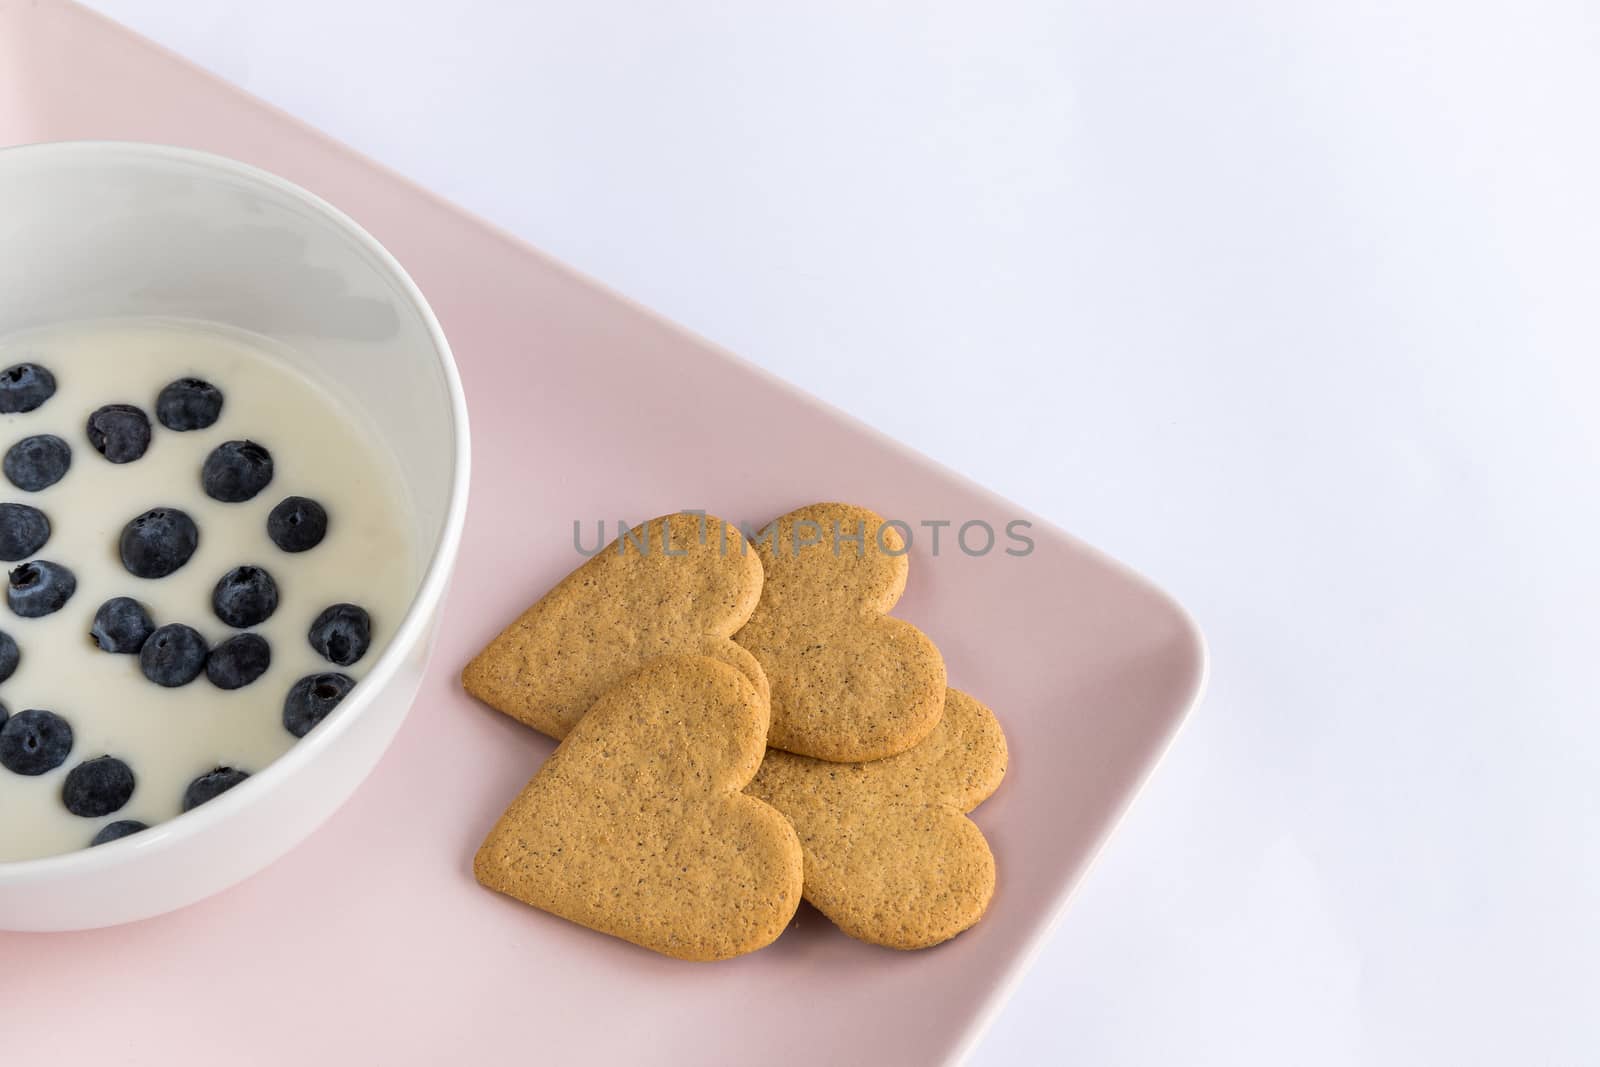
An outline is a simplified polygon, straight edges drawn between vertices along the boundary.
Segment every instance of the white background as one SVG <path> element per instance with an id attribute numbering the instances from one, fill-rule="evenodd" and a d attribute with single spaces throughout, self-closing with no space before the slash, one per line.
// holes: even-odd
<path id="1" fill-rule="evenodd" d="M 981 1064 L 1595 1063 L 1600 1060 L 1600 563 L 1600 423 L 1600 8 L 1590 2 L 1156 2 L 397 4 L 390 0 L 96 0 L 94 5 L 639 299 L 1067 527 L 1154 577 L 1195 610 L 1215 657 L 1211 691 L 974 1058 Z"/>

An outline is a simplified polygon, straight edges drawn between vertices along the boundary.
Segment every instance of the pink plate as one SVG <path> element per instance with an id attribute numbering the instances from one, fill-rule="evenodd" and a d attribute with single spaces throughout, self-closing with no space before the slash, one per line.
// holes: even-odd
<path id="1" fill-rule="evenodd" d="M 0 144 L 66 139 L 131 139 L 200 147 L 277 171 L 349 212 L 400 258 L 432 302 L 457 353 L 472 415 L 475 459 L 472 510 L 434 664 L 412 716 L 374 775 L 339 814 L 289 857 L 237 888 L 174 915 L 112 930 L 60 935 L 0 934 L 0 1003 L 7 1063 L 156 1062 L 172 1066 L 229 1060 L 260 1063 L 931 1062 L 958 1057 L 977 1037 L 1199 692 L 1204 671 L 1203 645 L 1185 613 L 1145 581 L 1044 523 L 590 281 L 267 106 L 97 16 L 55 1 L 0 0 Z M 469 861 L 481 836 L 550 750 L 551 742 L 468 700 L 455 682 L 460 665 L 511 617 L 575 564 L 573 522 L 634 520 L 685 507 L 754 522 L 818 498 L 858 501 L 915 526 L 911 587 L 897 614 L 920 624 L 944 649 L 952 681 L 994 707 L 1007 731 L 1013 759 L 1008 780 L 976 816 L 997 854 L 1000 886 L 986 920 L 937 949 L 906 955 L 851 941 L 808 907 L 774 947 L 723 965 L 673 962 L 517 905 L 474 884 Z M 978 519 L 1000 532 L 994 550 L 973 557 L 955 546 L 956 527 Z M 1032 553 L 1007 556 L 1006 523 L 1032 520 Z M 934 556 L 928 520 L 952 520 Z"/>

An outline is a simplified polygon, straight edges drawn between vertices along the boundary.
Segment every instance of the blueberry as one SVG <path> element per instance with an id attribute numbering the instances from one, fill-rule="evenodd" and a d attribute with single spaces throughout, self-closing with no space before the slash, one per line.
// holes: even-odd
<path id="1" fill-rule="evenodd" d="M 51 532 L 51 524 L 43 512 L 29 505 L 12 503 L 0 503 L 0 559 L 11 561 L 21 560 L 36 553 L 49 539 Z"/>
<path id="2" fill-rule="evenodd" d="M 144 606 L 132 598 L 121 596 L 108 600 L 97 610 L 90 634 L 100 649 L 107 652 L 123 654 L 137 654 L 156 626 Z"/>
<path id="3" fill-rule="evenodd" d="M 72 769 L 67 776 L 62 789 L 62 799 L 65 806 L 72 814 L 87 818 L 97 818 L 117 812 L 129 801 L 135 789 L 135 775 L 124 761 L 109 755 L 85 761 Z"/>
<path id="4" fill-rule="evenodd" d="M 136 820 L 120 820 L 105 825 L 93 838 L 90 843 L 91 847 L 102 845 L 147 830 L 148 826 L 144 823 Z"/>
<path id="5" fill-rule="evenodd" d="M 2 703 L 0 703 L 0 728 L 3 728 L 6 722 L 9 718 L 9 709 Z"/>
<path id="6" fill-rule="evenodd" d="M 218 618 L 231 627 L 242 629 L 258 625 L 270 617 L 277 608 L 279 599 L 276 584 L 269 572 L 259 566 L 243 565 L 234 568 L 223 575 L 214 588 L 212 598 L 213 608 Z"/>
<path id="7" fill-rule="evenodd" d="M 158 685 L 169 688 L 182 686 L 194 680 L 205 667 L 208 651 L 207 643 L 202 635 L 191 627 L 181 624 L 168 624 L 153 631 L 143 644 L 139 654 L 141 669 L 146 678 Z"/>
<path id="8" fill-rule="evenodd" d="M 87 422 L 87 436 L 92 447 L 113 464 L 121 464 L 135 461 L 144 455 L 151 441 L 151 427 L 148 416 L 137 406 L 117 403 L 103 406 L 92 413 Z"/>
<path id="9" fill-rule="evenodd" d="M 20 363 L 0 371 L 0 414 L 13 414 L 31 411 L 39 407 L 53 395 L 56 389 L 55 379 L 50 371 L 34 363 Z"/>
<path id="10" fill-rule="evenodd" d="M 249 777 L 248 772 L 225 766 L 219 766 L 213 770 L 201 775 L 192 781 L 185 790 L 182 801 L 182 810 L 186 812 L 211 800 L 234 787 Z"/>
<path id="11" fill-rule="evenodd" d="M 71 448 L 62 438 L 48 434 L 25 437 L 12 446 L 6 453 L 2 465 L 4 474 L 17 488 L 30 492 L 37 492 L 58 482 L 68 472 L 72 457 Z"/>
<path id="12" fill-rule="evenodd" d="M 20 661 L 20 650 L 15 640 L 7 633 L 0 631 L 0 682 L 7 681 L 16 670 Z M 5 721 L 0 717 L 0 724 Z"/>
<path id="13" fill-rule="evenodd" d="M 298 496 L 290 496 L 281 501 L 268 515 L 267 528 L 270 539 L 283 551 L 293 553 L 302 552 L 315 547 L 323 540 L 327 529 L 327 512 L 316 500 Z"/>
<path id="14" fill-rule="evenodd" d="M 223 395 L 216 387 L 201 379 L 186 376 L 163 387 L 158 397 L 156 407 L 157 419 L 168 429 L 181 432 L 208 428 L 218 420 L 223 404 Z"/>
<path id="15" fill-rule="evenodd" d="M 247 441 L 227 441 L 210 452 L 204 463 L 201 476 L 203 490 L 212 498 L 222 502 L 235 503 L 250 500 L 269 484 L 273 475 L 273 463 L 270 453 L 261 445 Z"/>
<path id="16" fill-rule="evenodd" d="M 219 688 L 227 690 L 239 689 L 258 679 L 270 666 L 271 652 L 269 643 L 258 634 L 244 633 L 227 639 L 210 651 L 205 668 L 208 679 Z"/>
<path id="17" fill-rule="evenodd" d="M 73 730 L 66 720 L 49 711 L 29 709 L 10 717 L 0 729 L 0 765 L 18 774 L 36 776 L 54 769 L 64 762 L 73 745 Z"/>
<path id="18" fill-rule="evenodd" d="M 15 615 L 25 618 L 43 617 L 61 609 L 75 592 L 77 583 L 73 572 L 60 564 L 44 560 L 35 560 L 21 565 L 9 571 L 9 585 L 6 595 L 8 604 Z"/>
<path id="19" fill-rule="evenodd" d="M 303 737 L 319 724 L 339 704 L 355 685 L 355 680 L 341 673 L 330 672 L 303 677 L 291 687 L 284 702 L 282 720 L 287 731 L 297 738 Z"/>
<path id="20" fill-rule="evenodd" d="M 162 578 L 182 567 L 191 557 L 198 546 L 199 534 L 195 523 L 184 511 L 170 507 L 156 507 L 127 522 L 121 533 L 119 547 L 122 563 L 131 574 L 143 578 Z"/>
<path id="21" fill-rule="evenodd" d="M 324 610 L 312 624 L 307 636 L 312 648 L 331 662 L 345 666 L 355 663 L 364 655 L 370 645 L 371 635 L 371 622 L 369 614 L 363 608 L 347 603 L 338 603 Z"/>

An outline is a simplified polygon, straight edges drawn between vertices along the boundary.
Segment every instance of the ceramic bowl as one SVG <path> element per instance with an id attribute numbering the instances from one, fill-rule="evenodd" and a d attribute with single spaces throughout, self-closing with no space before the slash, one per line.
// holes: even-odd
<path id="1" fill-rule="evenodd" d="M 45 931 L 99 927 L 141 919 L 188 905 L 250 876 L 292 848 L 332 814 L 371 771 L 405 718 L 422 678 L 461 535 L 467 502 L 470 439 L 463 393 L 447 341 L 422 294 L 391 255 L 347 216 L 299 187 L 254 167 L 192 150 L 129 143 L 75 142 L 0 149 L 0 334 L 65 322 L 146 316 L 198 320 L 264 336 L 311 377 L 331 383 L 360 408 L 394 456 L 410 497 L 404 512 L 419 565 L 413 580 L 409 608 L 388 644 L 351 694 L 329 718 L 291 750 L 228 793 L 186 814 L 109 845 L 42 859 L 0 864 L 0 929 Z"/>

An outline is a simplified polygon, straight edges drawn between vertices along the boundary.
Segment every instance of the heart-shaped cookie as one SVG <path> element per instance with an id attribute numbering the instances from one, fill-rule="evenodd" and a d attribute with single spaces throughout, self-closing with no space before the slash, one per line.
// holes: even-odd
<path id="1" fill-rule="evenodd" d="M 947 940 L 976 923 L 988 906 L 996 883 L 994 857 L 981 831 L 965 815 L 993 793 L 1005 774 L 1008 756 L 1004 735 L 991 710 L 965 693 L 950 688 L 939 724 L 920 744 L 894 757 L 869 763 L 835 764 L 770 749 L 748 792 L 782 812 L 797 830 L 804 853 L 804 897 L 847 933 L 862 940 L 899 949 L 925 948 Z"/>
<path id="2" fill-rule="evenodd" d="M 688 960 L 721 960 L 763 947 L 781 935 L 799 904 L 802 882 L 802 853 L 793 828 L 776 809 L 742 792 L 763 759 L 767 721 L 767 704 L 747 677 L 727 664 L 703 657 L 667 657 L 654 660 L 599 698 L 498 821 L 476 855 L 475 875 L 483 885 L 536 907 L 664 954 Z"/>
<path id="3" fill-rule="evenodd" d="M 846 762 L 882 759 L 912 747 L 934 728 L 942 709 L 947 678 L 942 657 L 930 639 L 910 623 L 886 616 L 905 590 L 909 564 L 901 532 L 869 509 L 829 502 L 799 509 L 777 519 L 754 540 L 766 576 L 762 596 L 753 614 L 734 639 L 760 662 L 771 688 L 772 718 L 770 746 L 825 760 Z"/>
<path id="4" fill-rule="evenodd" d="M 704 655 L 733 665 L 750 679 L 764 699 L 768 694 L 768 682 L 755 657 L 729 639 L 754 611 L 764 582 L 761 563 L 736 528 L 711 515 L 679 513 L 650 520 L 615 540 L 566 577 L 494 639 L 463 669 L 462 682 L 467 691 L 487 704 L 551 736 L 563 738 L 599 695 L 654 657 L 666 655 Z"/>

